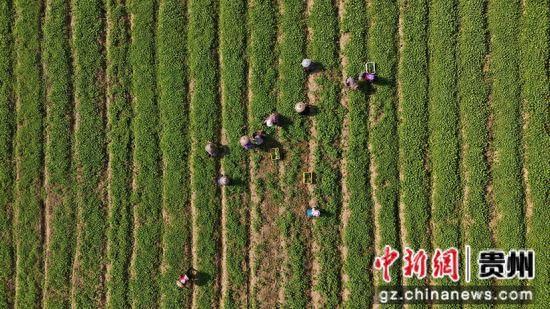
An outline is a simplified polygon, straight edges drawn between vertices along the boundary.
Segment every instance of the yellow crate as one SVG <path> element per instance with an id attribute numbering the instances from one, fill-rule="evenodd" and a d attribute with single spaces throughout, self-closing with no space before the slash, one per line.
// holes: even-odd
<path id="1" fill-rule="evenodd" d="M 367 73 L 374 74 L 376 73 L 376 69 L 375 62 L 367 62 L 365 65 L 365 69 Z"/>
<path id="2" fill-rule="evenodd" d="M 279 148 L 271 148 L 270 152 L 271 160 L 276 161 L 281 159 L 280 150 Z"/>
<path id="3" fill-rule="evenodd" d="M 314 176 L 313 172 L 304 172 L 303 175 L 303 183 L 306 184 L 313 184 L 315 179 L 314 180 Z"/>

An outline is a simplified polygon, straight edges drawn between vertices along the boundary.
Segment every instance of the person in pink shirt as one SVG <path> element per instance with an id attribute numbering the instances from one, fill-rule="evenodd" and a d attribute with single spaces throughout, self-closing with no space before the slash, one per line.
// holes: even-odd
<path id="1" fill-rule="evenodd" d="M 176 283 L 179 288 L 181 288 L 188 287 L 192 282 L 195 276 L 196 272 L 196 270 L 194 270 L 191 266 L 185 273 L 185 274 L 180 275 Z"/>

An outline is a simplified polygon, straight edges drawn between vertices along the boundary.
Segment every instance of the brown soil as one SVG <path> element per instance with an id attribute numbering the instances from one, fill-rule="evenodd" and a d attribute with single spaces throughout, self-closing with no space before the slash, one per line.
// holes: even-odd
<path id="1" fill-rule="evenodd" d="M 279 229 L 277 225 L 277 221 L 280 211 L 278 203 L 275 196 L 267 188 L 264 196 L 258 196 L 256 191 L 252 194 L 256 195 L 253 204 L 254 209 L 251 224 L 254 225 L 256 221 L 262 223 L 252 230 L 251 255 L 251 266 L 253 270 L 254 276 L 251 288 L 260 308 L 275 308 L 279 299 L 280 277 L 280 268 L 283 259 L 280 242 Z M 261 154 L 262 158 L 259 164 L 259 169 L 253 168 L 253 182 L 260 180 L 266 182 L 273 178 L 277 178 L 278 167 L 268 158 L 268 154 Z"/>
<path id="2" fill-rule="evenodd" d="M 342 183 L 341 182 L 342 192 L 342 207 L 340 231 L 342 244 L 340 248 L 342 264 L 345 265 L 347 260 L 348 250 L 345 240 L 345 234 L 349 221 L 350 215 L 349 202 L 350 196 L 347 185 L 348 170 L 347 159 L 348 150 L 347 145 L 349 134 L 349 118 L 347 115 L 344 119 L 343 126 L 341 143 L 343 151 L 343 155 L 341 163 Z M 347 288 L 349 277 L 345 272 L 344 267 L 342 267 L 341 273 L 342 281 L 342 301 L 345 303 L 349 298 L 350 291 Z"/>
<path id="3" fill-rule="evenodd" d="M 312 305 L 316 308 L 322 307 L 322 303 L 323 301 L 321 296 L 314 288 L 317 284 L 317 278 L 320 271 L 320 267 L 317 258 L 319 248 L 316 242 L 313 239 L 311 250 L 311 268 L 312 284 L 311 295 Z M 312 121 L 310 133 L 308 162 L 309 164 L 308 171 L 314 171 L 314 154 L 317 147 L 317 133 L 315 121 Z M 319 73 L 309 75 L 307 83 L 308 90 L 307 94 L 310 105 L 314 105 L 317 99 L 316 95 L 318 91 L 319 87 L 315 81 L 316 77 Z M 311 208 L 317 204 L 315 197 L 313 184 L 308 184 L 307 187 L 310 196 L 309 205 Z"/>
<path id="4" fill-rule="evenodd" d="M 526 156 L 526 147 L 524 143 L 523 148 L 523 154 L 524 152 L 522 172 L 523 184 L 525 191 L 525 203 L 526 203 L 525 207 L 526 229 L 526 234 L 529 234 L 531 229 L 531 224 L 530 224 L 533 213 L 533 209 L 534 205 L 533 205 L 531 189 L 529 178 L 529 174 L 525 163 L 527 159 Z M 523 110 L 522 115 L 523 124 L 522 127 L 523 132 L 525 132 L 529 125 L 530 115 L 528 112 L 524 111 Z M 525 5 L 522 0 L 523 10 Z M 525 100 L 522 104 L 526 104 Z"/>
<path id="5" fill-rule="evenodd" d="M 226 228 L 227 224 L 227 220 L 226 216 L 227 210 L 227 205 L 226 192 L 225 188 L 222 188 L 221 193 L 221 268 L 220 280 L 221 288 L 221 298 L 220 303 L 223 304 L 224 300 L 227 295 L 228 279 L 226 260 L 227 254 L 227 245 L 226 241 L 227 237 L 227 232 Z M 221 129 L 221 144 L 226 146 L 228 142 L 226 134 L 225 129 Z M 224 174 L 223 163 L 220 167 L 220 174 Z"/>
<path id="6" fill-rule="evenodd" d="M 345 232 L 349 222 L 350 214 L 349 203 L 350 195 L 348 189 L 347 182 L 348 176 L 347 163 L 349 132 L 349 114 L 345 113 L 341 135 L 340 146 L 343 151 L 342 158 L 340 163 L 342 196 L 341 220 L 340 227 L 341 245 L 339 249 L 342 263 L 341 276 L 341 299 L 344 304 L 349 298 L 350 292 L 348 288 L 349 277 L 345 271 L 345 267 L 348 255 L 348 248 L 346 245 L 345 236 Z M 343 73 L 349 64 L 348 58 L 343 52 L 351 39 L 351 35 L 348 33 L 340 33 L 340 54 L 342 70 L 342 79 L 346 78 Z M 349 105 L 349 98 L 344 88 L 341 93 L 340 101 L 342 106 L 347 109 Z M 344 0 L 338 0 L 338 7 L 339 19 L 341 23 L 345 12 Z"/>
<path id="7" fill-rule="evenodd" d="M 498 224 L 499 220 L 498 215 L 496 212 L 495 202 L 493 189 L 492 168 L 495 162 L 495 158 L 496 154 L 493 144 L 493 128 L 494 118 L 492 110 L 492 93 L 489 93 L 488 99 L 489 113 L 487 121 L 488 141 L 488 145 L 486 151 L 486 155 L 489 172 L 489 178 L 487 183 L 486 192 L 487 202 L 489 209 L 489 223 L 491 242 L 494 245 L 496 245 L 496 228 Z M 485 62 L 485 67 L 489 67 L 488 63 L 489 61 Z M 485 76 L 487 76 L 488 72 Z"/>
<path id="8" fill-rule="evenodd" d="M 402 192 L 399 192 L 398 213 L 400 225 L 400 231 L 401 247 L 406 248 L 409 237 L 407 233 L 407 229 L 405 227 L 405 221 L 404 210 L 406 206 L 403 200 Z M 402 55 L 404 43 L 403 36 L 403 8 L 401 5 L 399 9 L 398 32 L 398 52 L 399 58 L 398 65 L 399 69 L 402 65 Z M 402 104 L 403 100 L 402 85 L 399 78 L 397 80 L 397 97 L 398 101 L 397 108 L 397 117 L 400 122 L 401 119 L 400 115 L 403 113 Z M 403 166 L 401 163 L 403 160 L 401 151 L 400 151 L 398 160 L 399 164 L 399 181 L 402 182 L 404 178 Z M 399 77 L 399 71 L 398 74 Z"/>

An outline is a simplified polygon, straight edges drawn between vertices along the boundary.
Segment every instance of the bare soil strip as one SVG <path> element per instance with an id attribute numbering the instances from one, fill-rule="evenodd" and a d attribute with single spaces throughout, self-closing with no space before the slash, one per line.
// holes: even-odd
<path id="1" fill-rule="evenodd" d="M 313 120 L 311 124 L 309 146 L 309 152 L 307 160 L 308 171 L 315 171 L 315 162 L 314 155 L 317 148 L 317 137 L 316 122 Z M 311 273 L 312 281 L 311 286 L 313 287 L 317 285 L 317 278 L 320 274 L 320 266 L 316 257 L 319 251 L 319 247 L 315 240 L 311 240 Z M 308 78 L 307 86 L 308 88 L 308 96 L 309 104 L 314 105 L 317 99 L 315 96 L 316 91 L 318 90 L 318 86 L 315 80 L 317 74 L 311 74 Z M 320 308 L 322 305 L 322 298 L 320 294 L 312 288 L 311 291 L 311 295 L 312 303 L 315 308 Z M 310 196 L 309 203 L 310 207 L 316 206 L 317 202 L 315 198 L 314 188 L 314 184 L 308 184 L 307 187 Z M 315 221 L 311 224 L 315 225 Z"/>
<path id="2" fill-rule="evenodd" d="M 347 164 L 349 132 L 349 112 L 344 115 L 343 125 L 341 135 L 340 146 L 343 152 L 340 164 L 341 177 L 342 198 L 340 230 L 341 241 L 341 245 L 340 249 L 342 265 L 346 265 L 348 250 L 345 240 L 345 232 L 349 222 L 350 214 L 349 203 L 350 197 L 347 186 L 348 178 Z M 348 65 L 348 58 L 344 51 L 350 39 L 349 33 L 340 32 L 340 52 L 342 80 L 346 78 L 344 75 L 344 70 Z M 342 290 L 341 295 L 342 302 L 346 303 L 349 298 L 349 294 L 350 292 L 348 288 L 349 277 L 345 271 L 345 267 L 341 267 L 341 286 Z M 338 0 L 338 8 L 339 22 L 342 23 L 345 12 L 345 0 Z M 348 97 L 345 88 L 342 88 L 340 96 L 342 106 L 347 109 L 348 107 Z"/>
<path id="3" fill-rule="evenodd" d="M 310 291 L 311 303 L 314 308 L 320 308 L 322 303 L 322 298 L 319 292 L 314 289 L 317 284 L 317 278 L 320 272 L 320 266 L 316 257 L 319 251 L 319 247 L 313 238 L 310 242 L 311 246 L 310 250 L 311 262 L 311 289 Z M 314 171 L 314 155 L 317 144 L 317 133 L 315 120 L 312 120 L 310 129 L 309 152 L 307 161 L 308 171 Z M 307 81 L 307 95 L 309 104 L 315 106 L 317 99 L 315 95 L 319 88 L 315 80 L 318 73 L 313 73 L 308 76 Z M 310 197 L 308 202 L 310 207 L 315 206 L 317 203 L 314 196 L 314 186 L 308 183 L 307 188 Z M 310 15 L 314 0 L 307 0 L 306 5 L 307 3 L 306 10 L 307 14 L 306 17 Z M 312 30 L 308 25 L 307 30 L 307 38 L 308 44 L 312 39 Z"/>
<path id="4" fill-rule="evenodd" d="M 197 248 L 198 232 L 196 218 L 197 220 L 196 209 L 196 191 L 191 189 L 191 204 L 190 202 L 192 231 L 191 236 L 191 244 L 192 264 L 194 269 L 198 269 L 198 257 Z M 191 304 L 192 308 L 196 308 L 197 290 L 192 284 L 192 300 Z M 190 180 L 194 179 L 195 175 L 194 169 L 191 160 L 189 160 L 189 164 Z M 191 153 L 195 153 L 197 146 L 195 141 L 191 141 Z M 191 84 L 189 89 L 192 89 Z"/>
<path id="5" fill-rule="evenodd" d="M 223 186 L 221 189 L 221 235 L 220 239 L 221 245 L 221 251 L 220 258 L 221 262 L 220 269 L 220 284 L 221 286 L 220 291 L 221 291 L 219 304 L 224 304 L 225 296 L 227 295 L 228 281 L 227 267 L 226 263 L 227 251 L 227 216 L 226 218 L 227 208 L 226 190 Z M 228 144 L 227 137 L 224 129 L 222 124 L 222 128 L 220 132 L 221 144 L 226 145 Z M 224 170 L 223 164 L 220 164 L 219 175 L 225 175 Z M 222 114 L 224 108 L 223 101 L 222 103 Z M 220 91 L 223 91 L 223 87 L 220 87 Z M 221 98 L 224 97 L 222 93 Z"/>
<path id="6" fill-rule="evenodd" d="M 190 212 L 191 218 L 190 222 L 192 227 L 190 240 L 191 244 L 191 263 L 193 268 L 197 269 L 198 260 L 197 253 L 197 233 L 198 233 L 196 225 L 196 190 L 191 190 L 190 208 Z M 190 159 L 188 161 L 189 167 L 189 178 L 191 182 L 195 177 L 194 166 L 190 155 Z M 197 295 L 197 291 L 193 284 L 192 288 L 191 307 L 194 308 L 196 301 Z M 188 102 L 190 102 L 191 95 L 194 91 L 195 87 L 194 88 L 195 81 L 192 79 L 190 79 L 189 84 L 189 89 Z M 197 145 L 196 141 L 191 140 L 190 154 L 197 152 Z"/>
<path id="7" fill-rule="evenodd" d="M 400 197 L 398 203 L 398 214 L 400 223 L 400 231 L 401 247 L 405 248 L 408 239 L 407 230 L 405 226 L 405 221 L 403 196 L 400 193 Z M 403 47 L 404 44 L 403 39 L 403 6 L 399 5 L 399 10 L 398 37 L 398 67 L 401 67 L 402 63 L 402 59 Z M 398 120 L 403 111 L 402 108 L 403 101 L 402 84 L 399 78 L 397 78 L 397 96 Z M 402 182 L 404 173 L 403 168 L 403 164 L 401 164 L 403 159 L 401 155 L 398 160 L 399 172 L 399 181 Z"/>

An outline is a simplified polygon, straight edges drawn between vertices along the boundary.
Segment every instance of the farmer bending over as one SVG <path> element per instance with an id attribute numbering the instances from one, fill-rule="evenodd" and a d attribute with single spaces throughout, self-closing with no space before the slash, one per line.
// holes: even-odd
<path id="1" fill-rule="evenodd" d="M 252 149 L 254 146 L 252 142 L 248 136 L 242 136 L 239 141 L 241 146 L 245 149 L 248 150 Z"/>
<path id="2" fill-rule="evenodd" d="M 358 82 L 357 84 L 356 80 L 352 77 L 351 76 L 347 78 L 345 82 L 346 87 L 347 87 L 353 90 L 357 90 L 359 87 Z"/>
<path id="3" fill-rule="evenodd" d="M 206 145 L 205 148 L 206 151 L 209 157 L 217 157 L 219 153 L 218 147 L 213 143 L 209 141 Z"/>
<path id="4" fill-rule="evenodd" d="M 279 118 L 280 118 L 278 113 L 274 112 L 275 113 L 270 114 L 264 121 L 267 126 L 267 127 L 271 127 L 279 125 Z"/>
<path id="5" fill-rule="evenodd" d="M 179 288 L 189 287 L 187 286 L 195 279 L 196 271 L 196 270 L 191 267 L 185 273 L 185 274 L 180 275 L 176 283 Z"/>
<path id="6" fill-rule="evenodd" d="M 306 115 L 308 113 L 309 107 L 306 103 L 302 102 L 297 102 L 295 106 L 295 110 L 298 114 L 302 115 Z"/>
<path id="7" fill-rule="evenodd" d="M 316 209 L 315 207 L 311 207 L 306 210 L 306 213 L 307 217 L 312 218 L 316 217 L 320 217 L 321 214 L 320 210 Z"/>

